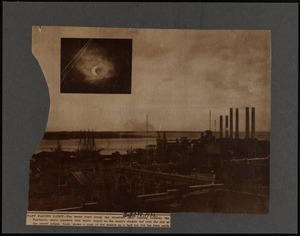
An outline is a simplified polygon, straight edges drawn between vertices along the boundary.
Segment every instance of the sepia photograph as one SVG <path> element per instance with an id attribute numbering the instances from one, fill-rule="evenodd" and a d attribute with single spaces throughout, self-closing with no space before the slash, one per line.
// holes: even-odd
<path id="1" fill-rule="evenodd" d="M 30 158 L 29 196 L 28 211 L 41 212 L 77 212 L 166 213 L 185 212 L 239 214 L 269 214 L 270 173 L 271 89 L 271 30 L 207 30 L 108 28 L 32 26 L 32 53 L 38 62 L 43 73 L 49 90 L 50 104 L 47 126 L 41 143 Z"/>

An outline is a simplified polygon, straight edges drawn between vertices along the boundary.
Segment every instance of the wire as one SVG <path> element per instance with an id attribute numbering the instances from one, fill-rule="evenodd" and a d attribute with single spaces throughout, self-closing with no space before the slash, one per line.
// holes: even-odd
<path id="1" fill-rule="evenodd" d="M 89 39 L 85 44 L 78 52 L 67 65 L 61 72 L 62 75 L 68 67 L 69 67 L 72 62 L 73 64 L 73 61 L 79 57 L 82 53 L 82 52 L 91 41 L 91 39 Z"/>
<path id="2" fill-rule="evenodd" d="M 92 40 L 93 39 L 89 39 L 88 41 L 79 51 L 72 59 L 62 71 L 61 74 L 61 82 L 59 83 L 62 83 L 66 77 L 76 64 L 76 63 L 82 54 L 83 54 L 90 44 Z"/>

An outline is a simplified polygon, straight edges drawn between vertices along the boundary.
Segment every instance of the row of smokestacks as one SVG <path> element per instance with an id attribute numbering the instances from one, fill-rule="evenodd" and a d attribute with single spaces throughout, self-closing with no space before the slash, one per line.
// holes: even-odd
<path id="1" fill-rule="evenodd" d="M 247 139 L 251 138 L 255 138 L 255 108 L 251 106 L 251 137 L 250 134 L 250 108 L 246 106 L 245 111 L 245 138 Z M 221 114 L 220 119 L 220 138 L 224 138 L 224 134 L 225 134 L 225 138 L 229 138 L 232 139 L 233 137 L 233 108 L 230 108 L 229 117 L 227 114 L 225 117 L 225 133 L 222 131 L 224 131 L 223 126 L 223 117 Z M 237 107 L 235 110 L 235 138 L 239 140 L 239 110 Z"/>

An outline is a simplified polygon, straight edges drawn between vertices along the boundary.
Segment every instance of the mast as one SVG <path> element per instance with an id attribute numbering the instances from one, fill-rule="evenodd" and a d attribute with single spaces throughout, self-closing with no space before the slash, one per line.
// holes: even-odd
<path id="1" fill-rule="evenodd" d="M 148 144 L 148 113 L 146 116 L 146 130 L 147 142 L 147 146 Z"/>
<path id="2" fill-rule="evenodd" d="M 209 112 L 209 130 L 211 130 L 211 109 Z"/>

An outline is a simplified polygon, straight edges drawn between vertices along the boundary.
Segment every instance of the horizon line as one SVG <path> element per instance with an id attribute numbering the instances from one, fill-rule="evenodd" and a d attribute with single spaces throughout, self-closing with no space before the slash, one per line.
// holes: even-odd
<path id="1" fill-rule="evenodd" d="M 72 130 L 68 131 L 64 130 L 60 130 L 60 131 L 57 130 L 53 131 L 55 130 L 47 131 L 47 130 L 43 133 L 49 132 L 47 133 L 54 132 L 113 132 L 117 133 L 117 132 L 121 133 L 132 132 L 146 132 L 144 133 L 151 132 L 196 132 L 203 132 L 207 131 L 210 129 L 202 130 L 193 131 L 185 130 L 158 130 L 150 131 L 138 130 L 120 131 L 108 131 L 92 130 L 86 129 L 88 130 Z M 271 132 L 271 130 L 256 130 L 255 133 L 262 132 Z M 221 131 L 216 131 L 210 130 L 211 131 L 214 133 L 219 132 Z M 245 131 L 239 131 L 239 133 L 245 133 Z M 235 131 L 232 133 L 236 133 Z"/>

